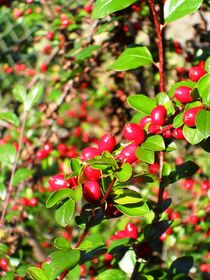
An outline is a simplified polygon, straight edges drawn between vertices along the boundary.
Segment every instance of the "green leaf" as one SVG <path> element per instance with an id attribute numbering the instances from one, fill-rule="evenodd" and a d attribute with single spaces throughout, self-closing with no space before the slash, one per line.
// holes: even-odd
<path id="1" fill-rule="evenodd" d="M 207 74 L 200 79 L 198 83 L 198 89 L 199 93 L 202 98 L 204 104 L 208 106 L 210 106 L 210 73 Z"/>
<path id="2" fill-rule="evenodd" d="M 22 85 L 18 84 L 17 84 L 13 90 L 13 94 L 16 100 L 22 103 L 25 103 L 26 97 L 27 96 L 25 88 Z"/>
<path id="3" fill-rule="evenodd" d="M 60 251 L 56 251 L 50 254 L 49 257 L 51 260 L 51 262 L 49 263 L 44 263 L 42 266 L 45 274 L 47 275 L 48 279 L 49 280 L 53 280 L 57 278 L 64 270 L 70 270 L 75 267 L 78 263 L 80 259 L 80 252 L 77 250 L 72 250 L 64 251 L 58 250 Z"/>
<path id="4" fill-rule="evenodd" d="M 197 10 L 198 10 L 201 5 L 203 1 L 204 0 L 166 0 L 165 4 L 164 5 L 164 17 L 165 23 L 169 23 L 181 18 L 189 14 L 193 13 Z"/>
<path id="5" fill-rule="evenodd" d="M 117 189 L 114 191 L 114 195 L 113 198 L 114 202 L 121 205 L 128 204 L 137 203 L 141 201 L 142 201 L 142 196 L 141 198 L 140 194 L 135 191 L 127 189 Z"/>
<path id="6" fill-rule="evenodd" d="M 66 239 L 62 237 L 59 237 L 55 239 L 54 242 L 54 246 L 58 249 L 63 250 L 70 249 L 70 244 Z"/>
<path id="7" fill-rule="evenodd" d="M 56 210 L 55 215 L 55 219 L 57 223 L 64 227 L 66 227 L 70 222 L 74 214 L 75 210 L 75 202 L 73 200 L 69 199 L 61 206 Z"/>
<path id="8" fill-rule="evenodd" d="M 178 87 L 182 86 L 186 86 L 190 88 L 195 88 L 193 87 L 197 84 L 193 82 L 189 80 L 190 81 L 184 81 L 178 82 L 174 84 L 173 85 L 169 91 L 169 94 L 168 92 L 169 97 L 173 97 L 174 93 L 174 92 Z"/>
<path id="9" fill-rule="evenodd" d="M 36 104 L 43 93 L 44 89 L 43 85 L 41 84 L 39 84 L 37 85 L 30 89 L 30 90 L 26 98 L 25 103 L 25 107 L 26 111 L 28 111 Z"/>
<path id="10" fill-rule="evenodd" d="M 97 0 L 95 3 L 94 8 L 92 14 L 93 19 L 97 19 L 105 17 L 110 14 L 117 11 L 124 9 L 131 5 L 133 3 L 137 1 L 135 0 L 123 0 L 119 1 L 113 0 L 106 1 L 108 0 Z"/>
<path id="11" fill-rule="evenodd" d="M 165 93 L 165 92 L 161 92 L 157 94 L 155 98 L 157 102 L 158 106 L 160 103 L 160 105 L 164 105 L 164 107 L 165 107 L 167 111 L 167 115 L 174 114 L 175 112 L 175 110 L 173 104 L 168 95 L 168 94 Z"/>
<path id="12" fill-rule="evenodd" d="M 148 150 L 155 151 L 161 151 L 165 149 L 165 145 L 163 137 L 159 135 L 155 135 L 148 137 L 145 142 L 141 145 L 142 147 Z"/>
<path id="13" fill-rule="evenodd" d="M 155 101 L 148 97 L 144 95 L 140 94 L 136 95 L 133 95 L 128 97 L 127 101 L 130 106 L 134 109 L 143 113 L 147 115 L 150 115 L 151 111 L 156 107 L 156 105 Z"/>
<path id="14" fill-rule="evenodd" d="M 16 186 L 23 181 L 27 179 L 33 174 L 33 170 L 32 170 L 25 168 L 20 168 L 22 169 L 18 169 L 15 173 L 13 181 L 13 185 Z"/>
<path id="15" fill-rule="evenodd" d="M 62 189 L 57 191 L 56 191 L 51 194 L 48 198 L 46 204 L 46 208 L 50 208 L 52 207 L 64 199 L 68 197 L 68 198 L 72 198 L 75 202 L 76 200 L 76 194 L 74 190 L 70 189 Z"/>
<path id="16" fill-rule="evenodd" d="M 118 166 L 112 154 L 107 151 L 104 151 L 101 156 L 97 156 L 92 159 L 86 161 L 87 163 L 92 165 L 93 168 L 100 169 L 106 169 L 106 168 L 111 166 L 115 168 L 118 168 Z"/>
<path id="17" fill-rule="evenodd" d="M 19 126 L 19 120 L 15 113 L 11 112 L 0 112 L 0 119 L 1 119 L 10 123 L 17 127 Z"/>
<path id="18" fill-rule="evenodd" d="M 118 210 L 126 215 L 134 217 L 143 216 L 148 212 L 149 212 L 149 208 L 147 204 L 142 202 L 140 202 L 138 203 L 133 204 L 119 205 L 115 204 L 115 207 L 119 209 Z"/>
<path id="19" fill-rule="evenodd" d="M 154 163 L 155 157 L 154 151 L 150 151 L 145 149 L 142 147 L 138 147 L 136 151 L 136 155 L 140 160 L 145 162 L 149 164 L 150 164 Z"/>
<path id="20" fill-rule="evenodd" d="M 123 51 L 123 52 L 117 59 L 109 68 L 110 70 L 123 71 L 138 68 L 138 67 L 147 65 L 152 64 L 153 60 L 152 56 L 149 50 L 145 47 L 128 47 L 128 48 Z"/>
<path id="21" fill-rule="evenodd" d="M 125 163 L 121 166 L 120 170 L 115 173 L 116 178 L 121 182 L 125 182 L 129 180 L 132 175 L 132 167 L 129 163 Z"/>
<path id="22" fill-rule="evenodd" d="M 204 138 L 200 133 L 198 130 L 199 129 L 189 127 L 186 125 L 184 125 L 183 130 L 183 134 L 185 138 L 190 144 L 195 145 L 201 142 Z"/>
<path id="23" fill-rule="evenodd" d="M 28 273 L 31 279 L 38 280 L 49 280 L 47 276 L 42 269 L 41 269 L 37 267 L 31 267 L 28 269 Z"/>
<path id="24" fill-rule="evenodd" d="M 174 261 L 171 265 L 169 269 L 169 273 L 174 275 L 179 274 L 188 274 L 193 265 L 193 258 L 189 256 L 183 256 L 185 257 L 180 257 Z"/>
<path id="25" fill-rule="evenodd" d="M 6 196 L 6 186 L 2 183 L 0 183 L 0 198 L 1 200 L 5 200 Z"/>
<path id="26" fill-rule="evenodd" d="M 205 69 L 209 74 L 210 70 L 210 56 L 209 56 L 206 61 L 205 64 Z"/>
<path id="27" fill-rule="evenodd" d="M 70 167 L 73 173 L 74 172 L 79 172 L 81 168 L 81 164 L 79 159 L 75 158 L 74 158 L 72 159 L 71 159 L 70 163 Z"/>
<path id="28" fill-rule="evenodd" d="M 15 279 L 14 276 L 14 272 L 12 271 L 7 272 L 4 276 L 1 276 L 1 280 L 14 280 Z"/>
<path id="29" fill-rule="evenodd" d="M 206 139 L 210 136 L 210 111 L 202 110 L 201 111 L 200 110 L 196 116 L 196 127 L 199 133 Z"/>
<path id="30" fill-rule="evenodd" d="M 174 128 L 178 128 L 182 126 L 183 124 L 183 114 L 185 113 L 181 113 L 177 115 L 173 120 L 173 124 Z"/>
<path id="31" fill-rule="evenodd" d="M 16 155 L 16 151 L 15 147 L 11 144 L 5 144 L 0 146 L 0 161 L 4 164 L 9 164 L 9 165 L 14 163 L 15 161 Z"/>
<path id="32" fill-rule="evenodd" d="M 100 46 L 96 45 L 92 46 L 90 46 L 85 48 L 78 53 L 75 57 L 76 60 L 79 61 L 83 60 L 92 56 L 92 53 L 96 50 L 100 48 Z"/>
<path id="33" fill-rule="evenodd" d="M 125 273 L 120 270 L 116 269 L 108 269 L 98 275 L 96 278 L 96 280 L 109 280 L 111 279 L 116 280 L 114 279 L 119 280 L 128 280 L 128 279 Z"/>

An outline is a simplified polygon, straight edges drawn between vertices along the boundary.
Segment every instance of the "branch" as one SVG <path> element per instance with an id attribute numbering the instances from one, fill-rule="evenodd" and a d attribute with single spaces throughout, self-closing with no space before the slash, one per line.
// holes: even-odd
<path id="1" fill-rule="evenodd" d="M 155 9 L 154 4 L 154 0 L 148 0 L 149 5 L 153 16 L 155 27 L 158 39 L 157 42 L 158 51 L 159 61 L 159 69 L 160 81 L 159 88 L 160 86 L 160 91 L 165 91 L 165 85 L 164 68 L 164 58 L 163 43 L 162 34 L 161 25 L 158 18 L 157 12 Z"/>

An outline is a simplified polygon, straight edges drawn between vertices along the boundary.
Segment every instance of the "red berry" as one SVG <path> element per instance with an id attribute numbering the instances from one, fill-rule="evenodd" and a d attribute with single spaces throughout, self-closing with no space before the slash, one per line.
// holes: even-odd
<path id="1" fill-rule="evenodd" d="M 173 211 L 175 212 L 171 212 L 170 217 L 171 220 L 176 220 L 181 218 L 181 215 L 177 212 Z"/>
<path id="2" fill-rule="evenodd" d="M 159 239 L 163 241 L 170 235 L 173 230 L 172 227 L 170 227 L 163 233 L 162 233 Z"/>
<path id="3" fill-rule="evenodd" d="M 84 197 L 88 202 L 93 203 L 98 202 L 99 198 L 100 200 L 101 194 L 100 185 L 95 181 L 89 181 L 84 185 L 83 190 Z"/>
<path id="4" fill-rule="evenodd" d="M 62 174 L 59 174 L 55 175 L 51 177 L 50 178 L 48 182 L 49 182 L 50 187 L 50 191 L 54 191 L 65 188 L 69 188 L 70 186 L 69 180 L 65 180 L 64 175 Z"/>
<path id="5" fill-rule="evenodd" d="M 112 134 L 106 133 L 108 134 L 103 135 L 99 141 L 98 146 L 100 152 L 102 153 L 103 151 L 107 151 L 111 153 L 113 150 L 116 144 L 116 140 L 114 136 Z"/>
<path id="6" fill-rule="evenodd" d="M 75 190 L 77 188 L 78 184 L 78 177 L 76 176 L 74 177 L 72 177 L 67 180 L 70 185 L 71 189 Z"/>
<path id="7" fill-rule="evenodd" d="M 33 207 L 37 206 L 38 202 L 38 199 L 34 197 L 34 198 L 29 199 L 27 205 L 31 207 Z"/>
<path id="8" fill-rule="evenodd" d="M 174 97 L 179 101 L 184 104 L 188 103 L 194 100 L 192 98 L 190 94 L 190 93 L 192 89 L 193 88 L 190 88 L 186 86 L 181 86 L 176 89 L 175 89 L 174 93 Z"/>
<path id="9" fill-rule="evenodd" d="M 84 7 L 84 9 L 87 13 L 91 13 L 93 9 L 93 6 L 92 5 L 88 5 Z"/>
<path id="10" fill-rule="evenodd" d="M 87 167 L 86 165 L 84 172 L 85 174 L 88 179 L 94 181 L 98 181 L 101 176 L 101 171 L 97 169 L 93 168 L 89 165 Z"/>
<path id="11" fill-rule="evenodd" d="M 57 148 L 60 154 L 61 155 L 65 155 L 68 150 L 68 148 L 66 144 L 65 144 L 59 143 L 61 144 L 58 144 Z"/>
<path id="12" fill-rule="evenodd" d="M 95 157 L 96 156 L 100 155 L 100 153 L 98 149 L 93 147 L 86 147 L 88 148 L 84 148 L 82 151 L 81 158 L 81 160 L 88 160 Z"/>
<path id="13" fill-rule="evenodd" d="M 2 258 L 1 260 L 0 258 L 0 267 L 3 269 L 1 270 L 8 271 L 8 267 L 9 263 L 7 259 L 6 258 Z"/>
<path id="14" fill-rule="evenodd" d="M 184 113 L 183 118 L 183 123 L 186 125 L 190 127 L 194 127 L 196 122 L 196 116 L 199 111 L 202 110 L 202 107 L 194 107 L 192 108 L 191 108 Z"/>
<path id="15" fill-rule="evenodd" d="M 208 191 L 210 188 L 210 182 L 207 178 L 206 180 L 202 182 L 201 186 L 200 186 L 202 191 Z"/>
<path id="16" fill-rule="evenodd" d="M 135 155 L 136 151 L 137 147 L 138 149 L 138 145 L 134 143 L 130 144 L 123 148 L 123 150 L 121 151 L 119 159 L 124 162 L 132 163 L 137 160 L 136 153 Z"/>
<path id="17" fill-rule="evenodd" d="M 155 162 L 155 163 L 149 165 L 148 169 L 150 174 L 155 175 L 159 174 L 160 167 L 159 163 Z"/>
<path id="18" fill-rule="evenodd" d="M 183 134 L 183 129 L 181 128 L 175 128 L 172 133 L 172 135 L 175 139 L 180 140 L 184 140 L 185 138 Z"/>
<path id="19" fill-rule="evenodd" d="M 192 81 L 197 82 L 200 78 L 206 74 L 206 72 L 204 68 L 200 66 L 196 66 L 192 67 L 189 71 L 189 77 Z"/>
<path id="20" fill-rule="evenodd" d="M 127 237 L 137 239 L 138 237 L 138 228 L 136 227 L 137 226 L 131 223 L 129 223 L 125 226 L 125 230 Z"/>
<path id="21" fill-rule="evenodd" d="M 161 132 L 161 130 L 159 125 L 155 124 L 153 124 L 151 123 L 148 128 L 148 132 L 154 134 L 162 133 Z"/>
<path id="22" fill-rule="evenodd" d="M 168 129 L 164 131 L 163 132 L 162 134 L 165 139 L 170 139 L 172 134 L 171 130 L 169 129 Z"/>
<path id="23" fill-rule="evenodd" d="M 192 190 L 194 186 L 194 180 L 190 179 L 186 179 L 186 180 L 183 185 L 186 190 Z"/>
<path id="24" fill-rule="evenodd" d="M 127 124 L 126 124 L 123 131 L 123 135 L 125 139 L 129 141 L 133 141 L 137 144 L 140 144 L 144 142 L 145 138 L 145 133 L 143 129 L 137 124 L 133 123 L 129 123 Z"/>
<path id="25" fill-rule="evenodd" d="M 36 158 L 39 159 L 43 159 L 47 157 L 49 153 L 45 150 L 38 150 L 36 153 Z"/>
<path id="26" fill-rule="evenodd" d="M 49 153 L 52 151 L 52 145 L 49 143 L 48 143 L 43 146 L 43 150 Z"/>
<path id="27" fill-rule="evenodd" d="M 28 199 L 26 197 L 22 197 L 19 201 L 20 204 L 24 206 L 28 205 Z"/>
<path id="28" fill-rule="evenodd" d="M 146 116 L 144 117 L 140 120 L 139 125 L 143 130 L 144 128 L 145 127 L 147 123 L 151 122 L 151 117 L 150 116 Z"/>
<path id="29" fill-rule="evenodd" d="M 190 224 L 196 225 L 199 221 L 199 219 L 196 215 L 192 214 L 194 215 L 189 216 L 188 220 Z"/>
<path id="30" fill-rule="evenodd" d="M 163 105 L 159 105 L 157 106 L 152 110 L 151 115 L 151 122 L 153 125 L 157 125 L 161 126 L 165 123 L 167 114 L 167 111 Z"/>

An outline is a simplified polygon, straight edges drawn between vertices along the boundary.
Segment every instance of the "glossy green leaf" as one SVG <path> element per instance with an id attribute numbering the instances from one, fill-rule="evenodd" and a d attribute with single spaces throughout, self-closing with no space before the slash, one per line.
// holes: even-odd
<path id="1" fill-rule="evenodd" d="M 13 181 L 13 185 L 16 186 L 23 181 L 29 178 L 33 173 L 34 172 L 30 169 L 24 168 L 20 168 L 22 169 L 18 169 L 15 173 Z"/>
<path id="2" fill-rule="evenodd" d="M 85 60 L 85 59 L 90 57 L 92 56 L 94 51 L 100 48 L 100 46 L 96 45 L 92 45 L 94 46 L 89 46 L 80 51 L 75 57 L 76 60 L 79 61 Z"/>
<path id="3" fill-rule="evenodd" d="M 198 83 L 198 89 L 199 93 L 202 98 L 204 104 L 208 106 L 210 106 L 210 73 L 207 74 L 200 79 Z"/>
<path id="4" fill-rule="evenodd" d="M 31 267 L 28 269 L 28 273 L 31 279 L 38 280 L 49 280 L 47 276 L 42 269 L 41 269 L 37 267 Z"/>
<path id="5" fill-rule="evenodd" d="M 0 119 L 1 119 L 10 123 L 17 127 L 19 126 L 19 120 L 15 113 L 11 112 L 0 112 Z"/>
<path id="6" fill-rule="evenodd" d="M 16 100 L 22 103 L 25 103 L 26 97 L 27 96 L 26 92 L 25 87 L 21 86 L 23 85 L 18 84 L 14 87 L 13 92 L 13 94 Z"/>
<path id="7" fill-rule="evenodd" d="M 97 156 L 92 159 L 86 161 L 87 163 L 92 165 L 93 168 L 100 169 L 104 169 L 111 166 L 115 168 L 118 168 L 118 166 L 112 154 L 107 151 L 104 151 L 101 156 Z"/>
<path id="8" fill-rule="evenodd" d="M 0 184 L 0 198 L 1 200 L 5 200 L 6 196 L 6 187 L 1 181 Z"/>
<path id="9" fill-rule="evenodd" d="M 194 88 L 196 84 L 196 83 L 193 82 L 189 80 L 188 81 L 184 81 L 178 82 L 174 84 L 173 85 L 171 88 L 168 93 L 169 97 L 173 97 L 174 93 L 174 92 L 178 87 L 182 86 L 186 86 L 192 88 Z"/>
<path id="10" fill-rule="evenodd" d="M 185 138 L 190 144 L 194 145 L 200 143 L 204 138 L 200 133 L 198 130 L 199 129 L 189 127 L 185 125 L 184 125 L 183 129 L 183 133 Z"/>
<path id="11" fill-rule="evenodd" d="M 150 164 L 154 163 L 155 157 L 154 151 L 147 150 L 142 147 L 138 147 L 136 151 L 136 155 L 140 160 L 149 164 Z"/>
<path id="12" fill-rule="evenodd" d="M 165 145 L 163 137 L 159 135 L 155 135 L 148 137 L 144 143 L 143 142 L 141 146 L 146 149 L 152 151 L 161 151 L 165 149 Z"/>
<path id="13" fill-rule="evenodd" d="M 210 111 L 205 110 L 200 110 L 196 116 L 196 127 L 199 133 L 206 139 L 210 136 Z"/>
<path id="14" fill-rule="evenodd" d="M 176 116 L 173 120 L 173 124 L 174 128 L 178 128 L 182 126 L 183 124 L 183 114 L 185 113 L 181 113 L 177 115 Z"/>
<path id="15" fill-rule="evenodd" d="M 205 69 L 209 74 L 210 70 L 210 56 L 209 56 L 206 61 L 205 64 Z"/>
<path id="16" fill-rule="evenodd" d="M 54 246 L 58 249 L 63 250 L 70 249 L 70 244 L 66 239 L 62 237 L 59 237 L 55 239 L 54 242 Z"/>
<path id="17" fill-rule="evenodd" d="M 149 50 L 145 47 L 128 47 L 128 48 L 123 51 L 123 52 L 117 59 L 109 68 L 110 70 L 123 71 L 137 68 L 141 66 L 144 66 L 152 64 L 153 60 L 152 56 Z"/>
<path id="18" fill-rule="evenodd" d="M 124 9 L 131 5 L 133 3 L 137 1 L 135 0 L 123 0 L 119 1 L 113 0 L 96 0 L 92 14 L 93 19 L 97 19 L 105 17 L 110 14 L 117 11 Z"/>
<path id="19" fill-rule="evenodd" d="M 135 191 L 127 189 L 116 189 L 114 192 L 114 194 L 113 199 L 115 203 L 122 205 L 134 203 L 138 203 L 138 202 L 142 201 L 140 194 Z"/>
<path id="20" fill-rule="evenodd" d="M 115 173 L 116 178 L 121 182 L 125 182 L 130 179 L 130 178 L 132 175 L 132 167 L 129 163 L 125 163 L 121 166 L 120 170 Z"/>
<path id="21" fill-rule="evenodd" d="M 150 115 L 151 111 L 155 108 L 156 104 L 155 101 L 148 97 L 144 95 L 140 94 L 136 95 L 133 95 L 128 97 L 127 101 L 130 106 L 134 109 L 147 115 Z"/>
<path id="22" fill-rule="evenodd" d="M 57 223 L 64 227 L 65 227 L 70 223 L 75 211 L 75 202 L 71 199 L 69 199 L 61 206 L 56 210 L 55 215 L 55 219 Z"/>
<path id="23" fill-rule="evenodd" d="M 65 269 L 70 270 L 75 267 L 78 263 L 80 258 L 80 252 L 77 250 L 67 250 L 63 251 L 59 250 L 60 251 L 56 251 L 50 254 L 49 257 L 51 260 L 51 262 L 49 263 L 43 263 L 42 268 L 43 266 L 44 273 L 47 275 L 48 279 L 49 280 L 53 280 L 57 278 Z"/>
<path id="24" fill-rule="evenodd" d="M 29 111 L 38 101 L 43 93 L 44 89 L 43 85 L 41 84 L 39 84 L 37 85 L 30 89 L 30 90 L 26 98 L 25 103 L 25 107 L 26 111 Z"/>
<path id="25" fill-rule="evenodd" d="M 68 198 L 72 198 L 75 202 L 76 200 L 76 195 L 75 191 L 71 189 L 65 189 L 67 188 L 63 189 L 53 192 L 48 198 L 46 204 L 46 208 L 50 208 L 52 207 L 64 199 L 68 197 Z"/>
<path id="26" fill-rule="evenodd" d="M 174 114 L 175 112 L 175 110 L 173 104 L 168 95 L 168 94 L 165 93 L 165 92 L 161 92 L 157 94 L 155 98 L 157 102 L 158 106 L 160 103 L 160 105 L 164 105 L 164 107 L 165 107 L 167 111 L 167 115 Z"/>
<path id="27" fill-rule="evenodd" d="M 170 274 L 174 275 L 183 273 L 184 274 L 188 274 L 193 265 L 193 258 L 189 256 L 183 256 L 185 257 L 180 257 L 174 261 L 171 265 L 169 269 L 169 274 Z"/>
<path id="28" fill-rule="evenodd" d="M 119 205 L 115 204 L 115 205 L 118 209 L 118 210 L 126 215 L 134 217 L 143 216 L 148 212 L 149 212 L 149 208 L 147 204 L 142 202 L 140 202 L 138 203 L 133 204 Z"/>
<path id="29" fill-rule="evenodd" d="M 0 161 L 4 164 L 13 164 L 15 161 L 16 155 L 16 151 L 15 147 L 11 144 L 5 144 L 0 146 Z"/>
<path id="30" fill-rule="evenodd" d="M 73 173 L 74 172 L 79 172 L 81 168 L 81 164 L 79 159 L 75 158 L 74 158 L 72 159 L 71 159 L 70 163 L 70 167 Z"/>
<path id="31" fill-rule="evenodd" d="M 113 279 L 120 280 L 128 280 L 128 278 L 124 272 L 120 270 L 116 269 L 108 269 L 101 273 L 96 277 L 96 280 L 108 280 L 112 279 L 115 280 Z"/>
<path id="32" fill-rule="evenodd" d="M 164 5 L 164 17 L 165 23 L 169 23 L 181 18 L 192 13 L 193 13 L 197 10 L 198 10 L 201 5 L 203 1 L 204 0 L 166 0 L 166 1 Z"/>

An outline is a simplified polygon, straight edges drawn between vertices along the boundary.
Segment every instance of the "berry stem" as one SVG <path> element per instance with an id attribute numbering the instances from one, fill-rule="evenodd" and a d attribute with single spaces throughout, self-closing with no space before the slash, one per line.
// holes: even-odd
<path id="1" fill-rule="evenodd" d="M 160 81 L 159 88 L 160 86 L 160 91 L 163 92 L 165 91 L 165 85 L 164 68 L 164 56 L 163 45 L 163 41 L 162 34 L 161 25 L 159 21 L 157 12 L 154 5 L 154 0 L 148 0 L 148 3 L 150 7 L 153 17 L 156 31 L 157 35 L 157 42 L 159 61 L 159 69 L 158 67 L 160 77 Z"/>
<path id="2" fill-rule="evenodd" d="M 25 128 L 27 113 L 25 110 L 23 113 L 23 118 L 20 134 L 18 145 L 18 149 L 13 167 L 11 173 L 10 179 L 6 196 L 2 209 L 2 211 L 0 221 L 0 228 L 4 226 L 5 221 L 5 217 L 9 203 L 13 188 L 13 183 L 14 177 L 18 163 L 22 147 L 23 141 L 24 132 Z"/>
<path id="3" fill-rule="evenodd" d="M 110 193 L 115 182 L 115 179 L 113 179 L 109 185 L 106 191 L 105 192 L 104 196 L 102 198 L 101 202 L 100 202 L 102 206 L 108 197 Z"/>

